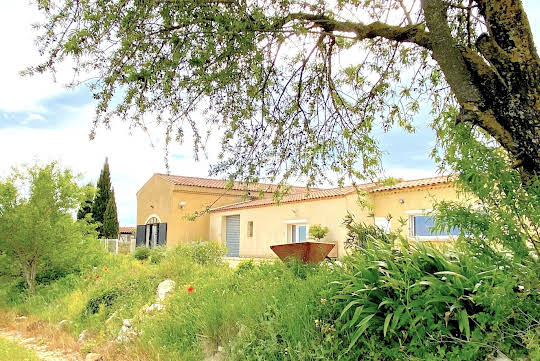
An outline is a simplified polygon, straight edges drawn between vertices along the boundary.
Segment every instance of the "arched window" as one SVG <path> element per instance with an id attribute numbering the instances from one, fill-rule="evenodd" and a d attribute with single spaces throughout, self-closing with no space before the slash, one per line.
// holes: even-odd
<path id="1" fill-rule="evenodd" d="M 157 217 L 152 217 L 145 223 L 148 224 L 156 224 L 160 223 Z"/>

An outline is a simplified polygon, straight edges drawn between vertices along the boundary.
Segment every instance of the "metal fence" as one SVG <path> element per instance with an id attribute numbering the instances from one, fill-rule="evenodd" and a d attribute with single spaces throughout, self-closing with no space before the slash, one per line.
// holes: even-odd
<path id="1" fill-rule="evenodd" d="M 129 240 L 115 239 L 101 239 L 102 246 L 110 253 L 119 254 L 129 254 L 135 251 L 135 240 L 132 236 Z"/>

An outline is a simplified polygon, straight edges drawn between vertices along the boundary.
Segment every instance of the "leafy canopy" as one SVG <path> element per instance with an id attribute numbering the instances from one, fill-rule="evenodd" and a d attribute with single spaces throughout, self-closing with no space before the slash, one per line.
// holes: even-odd
<path id="1" fill-rule="evenodd" d="M 0 251 L 6 254 L 20 269 L 30 291 L 34 291 L 36 273 L 44 269 L 72 262 L 85 251 L 86 244 L 96 236 L 93 227 L 88 225 L 85 220 L 75 221 L 72 217 L 83 196 L 83 191 L 77 184 L 71 171 L 62 169 L 54 162 L 42 167 L 38 166 L 26 167 L 20 170 L 16 170 L 10 177 L 0 181 Z"/>

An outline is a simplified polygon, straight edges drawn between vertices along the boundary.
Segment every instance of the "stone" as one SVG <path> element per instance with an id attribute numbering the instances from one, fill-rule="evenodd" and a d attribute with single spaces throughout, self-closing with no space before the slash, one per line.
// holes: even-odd
<path id="1" fill-rule="evenodd" d="M 83 342 L 87 340 L 90 336 L 88 331 L 87 330 L 83 330 L 80 334 L 78 340 L 78 342 Z"/>
<path id="2" fill-rule="evenodd" d="M 157 299 L 158 303 L 164 300 L 174 289 L 175 285 L 175 281 L 169 279 L 163 281 L 158 285 L 157 292 Z"/>
<path id="3" fill-rule="evenodd" d="M 124 318 L 122 327 L 117 336 L 116 340 L 119 344 L 120 343 L 128 342 L 135 338 L 138 334 L 138 333 L 134 331 L 131 321 L 131 319 L 125 319 Z"/>
<path id="4" fill-rule="evenodd" d="M 164 306 L 162 304 L 158 303 L 154 304 L 153 304 L 145 308 L 145 312 L 147 312 L 160 311 L 164 309 Z"/>
<path id="5" fill-rule="evenodd" d="M 86 356 L 85 361 L 101 361 L 103 360 L 103 356 L 99 354 L 95 353 L 88 353 Z"/>

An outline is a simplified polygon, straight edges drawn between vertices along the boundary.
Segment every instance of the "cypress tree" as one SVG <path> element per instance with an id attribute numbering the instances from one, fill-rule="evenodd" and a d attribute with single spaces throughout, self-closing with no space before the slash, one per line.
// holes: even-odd
<path id="1" fill-rule="evenodd" d="M 112 189 L 110 197 L 106 209 L 104 216 L 103 225 L 103 233 L 104 237 L 110 239 L 118 237 L 119 231 L 119 225 L 117 213 L 117 208 L 114 193 L 114 189 Z"/>
<path id="2" fill-rule="evenodd" d="M 100 239 L 104 236 L 103 228 L 104 216 L 110 198 L 111 192 L 111 187 L 110 174 L 108 160 L 106 157 L 105 163 L 101 172 L 99 179 L 97 183 L 97 191 L 92 206 L 92 215 L 94 220 L 99 223 L 97 229 Z"/>
<path id="3" fill-rule="evenodd" d="M 90 184 L 88 184 L 84 189 L 84 198 L 79 207 L 79 209 L 77 213 L 77 220 L 81 220 L 85 218 L 87 214 L 92 214 L 93 199 L 95 195 L 95 191 L 94 187 Z"/>

